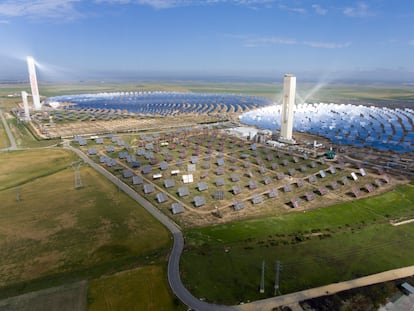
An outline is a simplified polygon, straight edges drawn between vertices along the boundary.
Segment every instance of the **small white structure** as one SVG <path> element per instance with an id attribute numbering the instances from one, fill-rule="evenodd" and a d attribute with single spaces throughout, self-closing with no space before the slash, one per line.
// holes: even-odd
<path id="1" fill-rule="evenodd" d="M 38 86 L 36 74 L 35 63 L 33 57 L 29 56 L 27 58 L 27 62 L 30 82 L 32 95 L 34 108 L 36 110 L 40 110 L 41 108 L 39 91 L 38 90 Z"/>
<path id="2" fill-rule="evenodd" d="M 28 96 L 27 92 L 23 91 L 21 93 L 23 105 L 24 107 L 24 120 L 27 122 L 31 121 L 29 109 L 29 106 L 27 96 Z"/>
<path id="3" fill-rule="evenodd" d="M 283 100 L 282 104 L 281 121 L 281 128 L 279 140 L 284 143 L 294 144 L 295 142 L 292 137 L 293 125 L 293 115 L 295 102 L 296 86 L 296 77 L 291 74 L 285 74 L 284 79 Z"/>
<path id="4" fill-rule="evenodd" d="M 189 175 L 182 175 L 182 179 L 184 184 L 191 183 L 194 181 L 193 176 L 192 174 L 187 174 Z"/>

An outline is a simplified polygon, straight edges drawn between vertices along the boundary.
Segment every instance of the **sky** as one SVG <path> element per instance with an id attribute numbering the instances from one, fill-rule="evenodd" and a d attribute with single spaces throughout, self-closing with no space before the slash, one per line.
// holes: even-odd
<path id="1" fill-rule="evenodd" d="M 347 79 L 380 81 L 393 80 L 414 83 L 414 1 L 409 0 L 225 0 L 0 0 L 0 80 L 26 79 L 27 73 L 25 57 L 31 55 L 37 60 L 39 80 L 78 80 L 97 79 L 106 80 L 128 78 L 163 77 L 179 78 L 187 76 L 209 77 L 270 78 L 281 81 L 283 73 L 293 73 L 305 79 Z"/>

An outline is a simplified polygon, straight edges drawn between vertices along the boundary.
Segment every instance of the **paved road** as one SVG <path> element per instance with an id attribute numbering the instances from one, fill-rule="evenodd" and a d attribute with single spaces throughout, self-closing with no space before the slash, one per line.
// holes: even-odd
<path id="1" fill-rule="evenodd" d="M 0 117 L 2 121 L 4 127 L 10 142 L 11 146 L 11 147 L 4 149 L 7 150 L 16 150 L 17 148 L 16 142 L 14 136 L 13 136 L 11 131 L 6 120 L 5 119 L 2 111 L 0 108 Z"/>
<path id="2" fill-rule="evenodd" d="M 253 302 L 245 305 L 237 306 L 237 309 L 241 311 L 268 310 L 272 310 L 272 308 L 279 306 L 284 306 L 293 304 L 302 301 L 327 295 L 330 295 L 335 293 L 369 285 L 381 283 L 414 275 L 414 266 L 410 266 L 408 267 L 396 269 L 351 280 L 310 289 L 298 292 L 276 297 Z"/>
<path id="3" fill-rule="evenodd" d="M 153 205 L 138 194 L 126 184 L 98 164 L 94 162 L 86 155 L 81 151 L 72 147 L 66 141 L 65 148 L 70 149 L 81 157 L 84 161 L 116 185 L 142 206 L 165 226 L 169 229 L 173 236 L 174 241 L 168 264 L 168 278 L 169 284 L 173 292 L 181 301 L 194 310 L 203 311 L 226 311 L 235 310 L 235 308 L 231 306 L 226 306 L 211 304 L 202 301 L 193 296 L 184 286 L 181 280 L 179 270 L 179 264 L 181 255 L 184 245 L 184 239 L 180 227 L 169 218 L 163 214 Z"/>

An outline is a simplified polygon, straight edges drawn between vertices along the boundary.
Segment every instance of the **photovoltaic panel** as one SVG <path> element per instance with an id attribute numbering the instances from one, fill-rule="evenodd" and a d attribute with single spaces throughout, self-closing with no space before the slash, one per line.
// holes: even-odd
<path id="1" fill-rule="evenodd" d="M 358 180 L 358 178 L 356 174 L 354 173 L 356 172 L 351 172 L 351 177 L 352 177 L 354 181 Z"/>
<path id="2" fill-rule="evenodd" d="M 356 187 L 352 187 L 352 191 L 355 197 L 358 198 L 361 196 L 360 191 L 360 189 Z"/>
<path id="3" fill-rule="evenodd" d="M 145 194 L 147 194 L 151 193 L 155 191 L 154 186 L 153 184 L 144 184 L 144 185 L 143 189 Z"/>
<path id="4" fill-rule="evenodd" d="M 294 176 L 296 173 L 296 169 L 292 167 L 288 169 L 288 172 L 290 176 Z"/>
<path id="5" fill-rule="evenodd" d="M 232 191 L 234 195 L 237 195 L 241 193 L 241 187 L 238 185 L 234 185 L 236 186 L 232 186 Z"/>
<path id="6" fill-rule="evenodd" d="M 263 202 L 264 200 L 262 195 L 257 195 L 253 196 L 252 200 L 252 204 L 259 204 Z"/>
<path id="7" fill-rule="evenodd" d="M 344 176 L 341 181 L 342 181 L 343 185 L 345 185 L 349 184 L 349 180 L 347 176 Z"/>
<path id="8" fill-rule="evenodd" d="M 375 179 L 375 184 L 378 186 L 376 187 L 380 187 L 384 185 L 383 184 L 381 180 L 379 179 Z"/>
<path id="9" fill-rule="evenodd" d="M 231 181 L 234 182 L 240 181 L 240 175 L 238 174 L 232 174 L 231 177 Z"/>
<path id="10" fill-rule="evenodd" d="M 143 178 L 140 176 L 133 176 L 133 185 L 139 185 L 143 183 Z"/>
<path id="11" fill-rule="evenodd" d="M 307 201 L 313 201 L 315 199 L 314 194 L 314 193 L 309 191 L 305 193 L 305 194 Z"/>
<path id="12" fill-rule="evenodd" d="M 179 214 L 184 212 L 185 210 L 182 204 L 177 202 L 171 204 L 171 210 L 173 215 Z"/>
<path id="13" fill-rule="evenodd" d="M 269 191 L 268 196 L 269 198 L 273 198 L 278 197 L 278 189 L 274 188 L 273 188 Z"/>
<path id="14" fill-rule="evenodd" d="M 189 191 L 188 187 L 179 187 L 178 189 L 178 193 L 179 197 L 189 196 L 188 195 L 190 194 Z"/>
<path id="15" fill-rule="evenodd" d="M 224 191 L 222 190 L 216 190 L 214 193 L 214 199 L 217 200 L 223 200 L 224 198 Z"/>
<path id="16" fill-rule="evenodd" d="M 319 193 L 323 196 L 327 194 L 328 192 L 327 188 L 323 186 L 320 186 L 318 189 Z"/>
<path id="17" fill-rule="evenodd" d="M 263 180 L 264 184 L 267 185 L 271 183 L 272 181 L 273 180 L 269 177 L 265 177 Z"/>
<path id="18" fill-rule="evenodd" d="M 292 191 L 292 187 L 291 184 L 286 184 L 284 187 L 284 192 L 287 192 L 285 193 L 290 192 Z"/>
<path id="19" fill-rule="evenodd" d="M 248 186 L 250 190 L 253 190 L 258 188 L 257 182 L 253 180 L 251 181 L 249 181 Z"/>
<path id="20" fill-rule="evenodd" d="M 339 187 L 339 183 L 338 185 L 337 181 L 332 181 L 330 184 L 331 188 L 334 190 L 338 189 Z"/>
<path id="21" fill-rule="evenodd" d="M 195 207 L 199 207 L 204 205 L 206 204 L 206 200 L 204 196 L 195 196 L 194 199 L 194 205 Z"/>
<path id="22" fill-rule="evenodd" d="M 220 168 L 217 169 L 215 173 L 217 174 L 215 175 L 223 175 L 224 173 L 224 169 L 220 167 Z"/>
<path id="23" fill-rule="evenodd" d="M 194 179 L 192 174 L 188 174 L 186 175 L 182 175 L 182 179 L 183 183 L 191 183 L 195 180 Z"/>
<path id="24" fill-rule="evenodd" d="M 199 191 L 203 191 L 208 190 L 208 186 L 206 182 L 199 182 L 197 185 Z"/>
<path id="25" fill-rule="evenodd" d="M 152 169 L 153 168 L 149 165 L 144 165 L 143 167 L 142 165 L 141 171 L 143 174 L 147 174 L 151 173 Z"/>
<path id="26" fill-rule="evenodd" d="M 278 172 L 277 174 L 277 178 L 278 180 L 282 180 L 286 177 L 285 176 L 283 172 Z"/>
<path id="27" fill-rule="evenodd" d="M 168 201 L 168 197 L 165 193 L 161 192 L 159 193 L 157 193 L 156 198 L 158 202 L 159 203 L 163 203 L 167 201 Z"/>
<path id="28" fill-rule="evenodd" d="M 175 186 L 175 181 L 172 179 L 166 179 L 165 178 L 164 183 L 165 188 L 171 188 Z"/>
<path id="29" fill-rule="evenodd" d="M 294 208 L 298 208 L 300 206 L 300 202 L 298 198 L 294 197 L 290 200 L 290 201 L 293 207 Z"/>
<path id="30" fill-rule="evenodd" d="M 222 158 L 217 158 L 217 162 L 216 160 L 218 166 L 223 166 L 224 164 L 224 159 Z"/>
<path id="31" fill-rule="evenodd" d="M 133 173 L 131 170 L 123 170 L 123 177 L 125 178 L 129 178 L 133 177 L 134 174 Z"/>
<path id="32" fill-rule="evenodd" d="M 367 183 L 366 185 L 365 183 L 365 187 L 369 193 L 373 192 L 375 190 L 372 184 L 371 183 Z"/>
<path id="33" fill-rule="evenodd" d="M 166 161 L 162 161 L 160 164 L 160 169 L 163 170 L 168 170 L 169 166 L 168 168 L 168 163 Z"/>
<path id="34" fill-rule="evenodd" d="M 237 202 L 233 203 L 233 209 L 236 211 L 243 209 L 245 206 L 243 201 L 235 201 Z"/>
<path id="35" fill-rule="evenodd" d="M 217 187 L 225 185 L 224 184 L 224 178 L 220 178 L 216 179 L 216 183 L 215 181 Z"/>

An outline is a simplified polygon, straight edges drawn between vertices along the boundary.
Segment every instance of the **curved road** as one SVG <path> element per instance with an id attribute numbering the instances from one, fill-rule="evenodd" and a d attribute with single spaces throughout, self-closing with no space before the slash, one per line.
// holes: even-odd
<path id="1" fill-rule="evenodd" d="M 172 233 L 174 241 L 168 264 L 168 278 L 169 284 L 173 292 L 181 301 L 194 310 L 203 311 L 223 311 L 236 310 L 236 307 L 210 304 L 200 300 L 193 296 L 184 286 L 181 280 L 179 269 L 179 262 L 184 246 L 184 238 L 178 225 L 176 224 L 169 218 L 160 212 L 156 207 L 139 195 L 125 183 L 98 164 L 94 162 L 86 155 L 81 151 L 70 146 L 68 140 L 64 145 L 67 149 L 71 150 L 92 167 L 116 185 L 117 185 L 127 194 L 143 207 L 152 215 L 162 223 Z"/>

